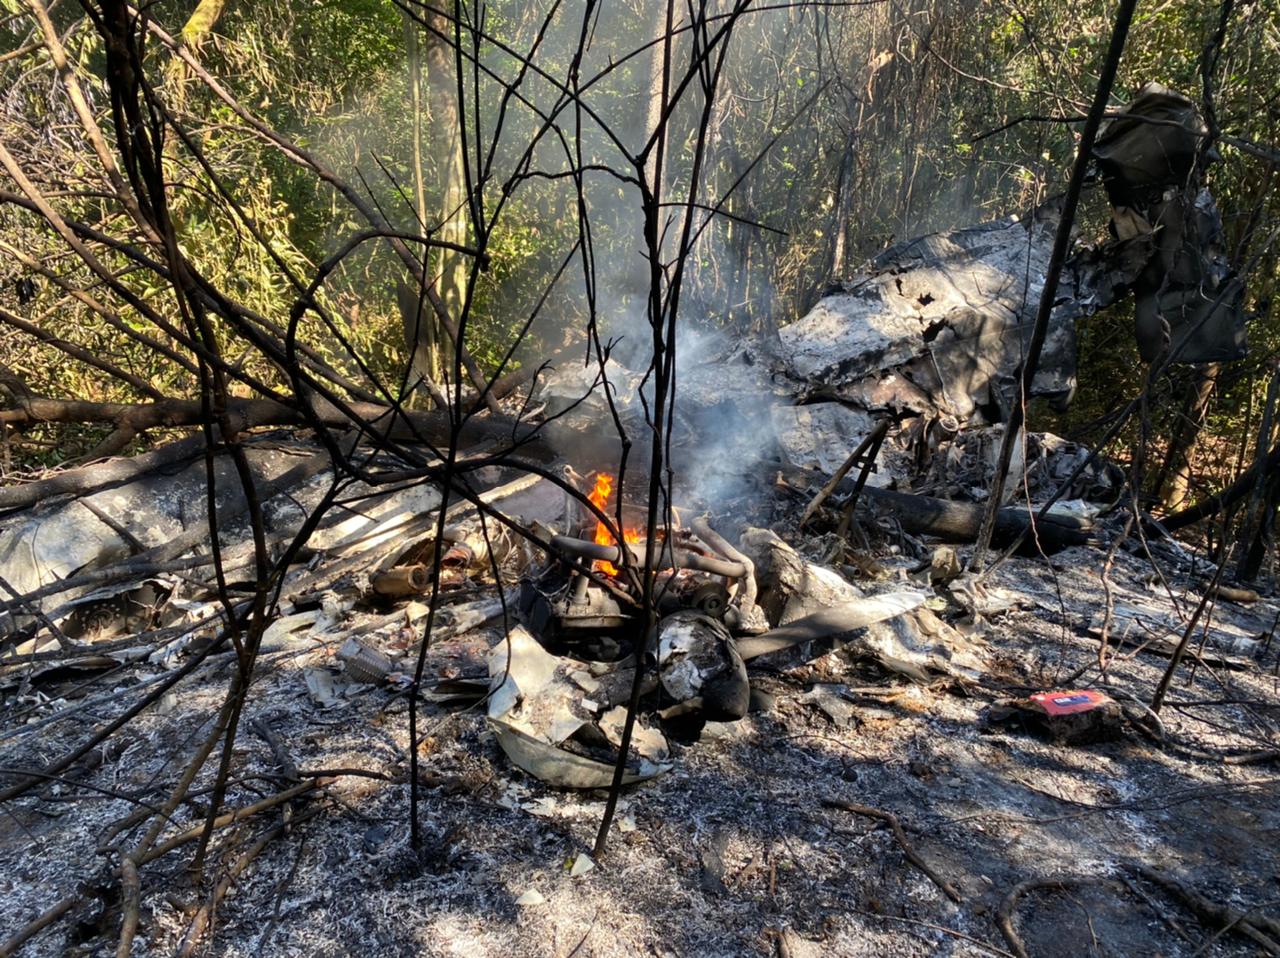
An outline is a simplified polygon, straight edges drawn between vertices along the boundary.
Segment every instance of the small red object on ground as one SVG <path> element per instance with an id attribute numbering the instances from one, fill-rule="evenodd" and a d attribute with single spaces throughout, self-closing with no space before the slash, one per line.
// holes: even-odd
<path id="1" fill-rule="evenodd" d="M 1036 693 L 1030 696 L 1030 700 L 1038 705 L 1050 716 L 1066 715 L 1089 711 L 1112 701 L 1109 697 L 1100 692 L 1089 690 L 1079 691 L 1060 691 Z"/>

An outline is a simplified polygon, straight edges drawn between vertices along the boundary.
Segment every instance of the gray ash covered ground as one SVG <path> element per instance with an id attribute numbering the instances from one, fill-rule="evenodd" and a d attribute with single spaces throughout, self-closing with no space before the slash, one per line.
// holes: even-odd
<path id="1" fill-rule="evenodd" d="M 752 669 L 765 708 L 677 749 L 674 771 L 625 794 L 606 858 L 581 871 L 603 809 L 602 796 L 549 790 L 505 761 L 479 709 L 429 708 L 423 748 L 422 848 L 410 848 L 406 699 L 370 687 L 323 709 L 308 691 L 304 670 L 329 665 L 344 629 L 267 654 L 247 717 L 269 723 L 301 769 L 363 769 L 392 776 L 392 781 L 341 775 L 292 809 L 324 809 L 268 845 L 240 877 L 197 953 L 209 955 L 724 956 L 773 954 L 871 956 L 1005 954 L 1011 948 L 996 926 L 1001 901 L 1027 879 L 1090 879 L 1079 886 L 1031 889 L 1019 902 L 1013 922 L 1031 955 L 1253 955 L 1260 948 L 1231 930 L 1218 935 L 1166 891 L 1135 876 L 1133 864 L 1153 865 L 1218 904 L 1275 916 L 1280 895 L 1280 809 L 1276 802 L 1277 648 L 1262 638 L 1243 669 L 1183 666 L 1163 711 L 1163 743 L 1129 725 L 1119 741 L 1061 747 L 1014 730 L 983 731 L 981 717 L 992 701 L 1054 686 L 1084 668 L 1076 682 L 1148 700 L 1168 659 L 1133 647 L 1132 630 L 1102 685 L 1094 668 L 1098 642 L 1089 629 L 1103 610 L 1102 553 L 1077 548 L 1045 561 L 1014 558 L 994 572 L 989 585 L 1014 607 L 989 616 L 982 633 L 990 669 L 978 682 L 947 677 L 923 687 L 833 652 L 815 661 Z M 119 922 L 118 858 L 96 849 L 108 827 L 136 809 L 124 796 L 159 804 L 222 700 L 231 663 L 226 656 L 200 672 L 192 685 L 128 727 L 97 770 L 68 772 L 99 791 L 58 782 L 4 807 L 0 823 L 0 936 L 6 937 L 79 886 L 94 893 L 25 947 L 21 955 L 114 955 Z M 0 767 L 30 767 L 64 752 L 133 701 L 141 669 L 125 669 L 93 689 L 120 692 L 26 735 L 27 724 L 75 703 L 57 702 L 30 713 L 7 706 Z M 174 955 L 201 898 L 189 881 L 190 846 L 144 868 L 141 933 L 134 954 Z M 270 748 L 246 727 L 238 742 L 229 806 L 244 806 L 283 787 Z M 1168 615 L 1174 608 L 1144 561 L 1121 552 L 1110 577 L 1116 599 Z M 883 823 L 823 805 L 831 797 L 896 813 L 915 849 L 961 893 L 956 905 L 908 861 Z M 499 634 L 491 630 L 450 639 L 432 650 L 427 673 L 475 670 Z M 1217 602 L 1211 626 L 1264 637 L 1276 622 L 1273 600 L 1248 608 Z M 211 875 L 282 818 L 279 808 L 250 821 L 212 860 Z M 804 696 L 816 684 L 836 686 L 854 707 L 849 724 L 840 726 Z M 174 831 L 201 820 L 199 798 L 175 815 Z M 45 691 L 56 699 L 72 686 L 66 681 Z"/>

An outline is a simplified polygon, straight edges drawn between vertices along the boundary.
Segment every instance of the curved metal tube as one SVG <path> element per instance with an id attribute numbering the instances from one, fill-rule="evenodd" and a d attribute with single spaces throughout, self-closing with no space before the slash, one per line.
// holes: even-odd
<path id="1" fill-rule="evenodd" d="M 687 568 L 735 579 L 744 577 L 747 573 L 746 567 L 741 563 L 715 558 L 684 550 L 675 550 L 665 543 L 658 557 L 657 568 Z M 623 554 L 620 546 L 600 544 L 562 535 L 552 537 L 550 544 L 551 548 L 576 557 L 608 562 L 620 566 L 623 562 Z M 627 548 L 631 564 L 642 566 L 644 562 L 643 554 L 631 544 Z"/>
<path id="2" fill-rule="evenodd" d="M 755 605 L 757 597 L 757 584 L 754 572 L 754 563 L 725 539 L 710 526 L 704 516 L 694 520 L 692 526 L 694 533 L 706 543 L 729 560 L 740 563 L 744 568 L 741 604 L 744 609 Z"/>

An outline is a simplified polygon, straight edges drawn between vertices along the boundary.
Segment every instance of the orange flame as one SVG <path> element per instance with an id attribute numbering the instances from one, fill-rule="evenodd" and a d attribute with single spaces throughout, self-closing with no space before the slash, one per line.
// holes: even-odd
<path id="1" fill-rule="evenodd" d="M 604 512 L 612 492 L 614 476 L 601 472 L 596 475 L 595 487 L 587 498 L 598 509 Z M 597 522 L 594 538 L 595 543 L 605 545 L 613 545 L 617 542 L 603 522 Z M 631 527 L 623 527 L 624 542 L 633 544 L 641 542 L 641 536 L 638 529 Z M 595 568 L 610 576 L 616 576 L 619 570 L 614 564 L 599 559 L 595 564 Z"/>

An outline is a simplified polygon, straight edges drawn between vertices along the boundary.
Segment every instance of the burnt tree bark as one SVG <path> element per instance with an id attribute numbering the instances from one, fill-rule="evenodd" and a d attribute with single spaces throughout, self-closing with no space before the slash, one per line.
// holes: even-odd
<path id="1" fill-rule="evenodd" d="M 865 486 L 861 496 L 875 507 L 875 511 L 892 516 L 908 533 L 932 535 L 948 541 L 967 542 L 977 538 L 986 506 L 980 503 L 957 502 Z M 1034 555 L 1040 551 L 1053 552 L 1072 546 L 1089 544 L 1092 540 L 1092 524 L 1079 518 L 1051 514 L 1041 518 L 1024 508 L 1010 506 L 996 510 L 991 537 L 992 543 L 998 546 L 1006 545 L 1027 534 L 1021 550 Z"/>
<path id="2" fill-rule="evenodd" d="M 431 137 L 437 148 L 437 178 L 440 190 L 440 240 L 461 245 L 466 243 L 468 232 L 468 199 L 463 152 L 461 117 L 459 111 L 454 46 L 436 37 L 429 39 L 424 52 Z M 435 269 L 440 297 L 456 323 L 465 295 L 468 267 L 466 258 L 442 248 L 437 254 Z M 437 14 L 430 14 L 435 30 L 448 37 L 454 30 L 452 24 Z"/>
<path id="3" fill-rule="evenodd" d="M 1256 514 L 1256 523 L 1253 527 L 1253 535 L 1247 539 L 1248 545 L 1241 556 L 1237 571 L 1237 581 L 1250 582 L 1256 580 L 1261 570 L 1263 561 L 1274 539 L 1277 510 L 1280 505 L 1280 470 L 1273 469 L 1266 475 L 1261 507 Z M 1250 526 L 1246 526 L 1243 532 L 1247 535 Z"/>
<path id="4" fill-rule="evenodd" d="M 431 383 L 439 384 L 442 380 L 442 333 L 438 319 L 428 303 L 420 283 L 400 282 L 397 286 L 397 301 L 404 329 L 410 369 Z M 412 128 L 412 163 L 414 178 L 414 205 L 419 227 L 424 233 L 429 229 L 429 219 L 423 149 L 424 104 L 423 91 L 422 45 L 419 25 L 406 12 L 402 11 L 407 55 L 407 77 L 411 94 Z M 453 306 L 450 291 L 442 288 L 441 293 L 447 306 Z"/>

